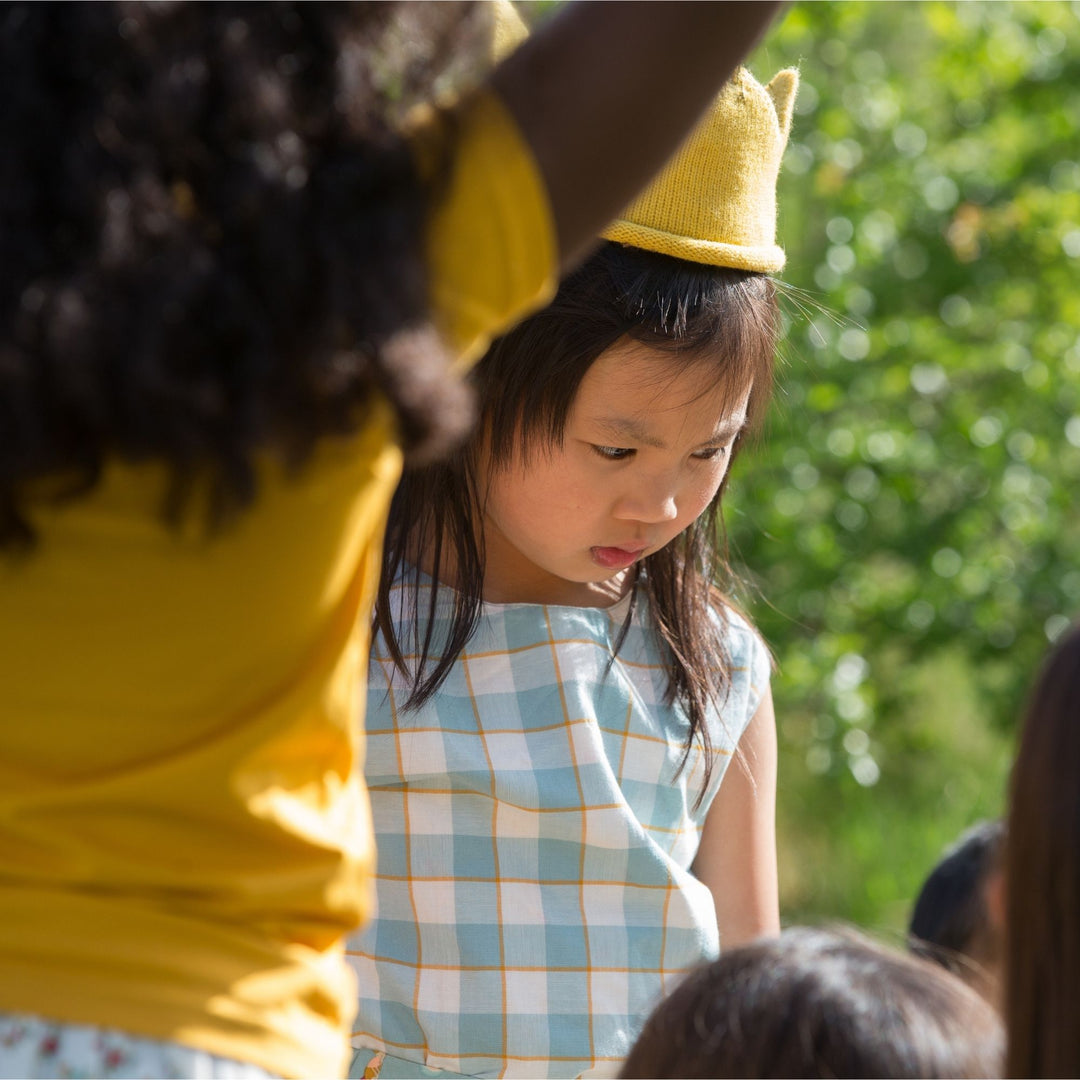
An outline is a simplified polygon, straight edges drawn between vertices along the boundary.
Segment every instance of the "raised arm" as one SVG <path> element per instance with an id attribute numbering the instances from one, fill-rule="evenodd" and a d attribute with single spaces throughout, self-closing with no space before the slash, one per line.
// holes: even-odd
<path id="1" fill-rule="evenodd" d="M 741 2 L 583 0 L 571 4 L 538 31 L 492 73 L 492 83 L 529 142 L 543 176 L 555 218 L 561 263 L 564 270 L 586 252 L 599 231 L 636 195 L 676 149 L 713 96 L 760 37 L 780 5 L 772 0 Z"/>

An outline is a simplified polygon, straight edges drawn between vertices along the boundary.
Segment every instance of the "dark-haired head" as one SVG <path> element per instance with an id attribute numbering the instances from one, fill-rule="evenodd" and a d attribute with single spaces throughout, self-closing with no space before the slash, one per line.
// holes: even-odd
<path id="1" fill-rule="evenodd" d="M 991 1077 L 1000 1075 L 1003 1035 L 997 1014 L 976 992 L 940 967 L 886 948 L 850 931 L 793 927 L 776 938 L 734 949 L 695 971 L 652 1014 L 619 1075 L 626 1078 L 706 1078 Z"/>
<path id="2" fill-rule="evenodd" d="M 767 275 L 699 264 L 607 242 L 597 254 L 566 280 L 550 306 L 494 343 L 474 374 L 490 453 L 496 465 L 562 440 L 565 422 L 583 376 L 603 352 L 628 338 L 668 356 L 676 366 L 702 365 L 725 390 L 732 403 L 750 389 L 748 414 L 752 427 L 770 399 L 775 338 L 775 285 Z"/>
<path id="3" fill-rule="evenodd" d="M 461 17 L 474 5 L 362 3 L 178 3 L 6 4 L 0 12 L 0 129 L 4 150 L 0 184 L 0 549 L 33 539 L 27 492 L 42 477 L 63 479 L 69 491 L 92 488 L 107 458 L 163 462 L 171 479 L 169 505 L 178 514 L 193 483 L 206 484 L 217 517 L 241 507 L 255 495 L 255 458 L 265 450 L 299 464 L 321 437 L 357 431 L 377 389 L 395 403 L 405 444 L 422 451 L 462 430 L 469 413 L 465 392 L 446 375 L 445 352 L 429 325 L 421 240 L 429 194 L 393 121 L 394 106 L 430 97 L 434 80 L 447 77 L 449 56 L 480 56 L 487 47 L 482 3 L 478 20 Z"/>
<path id="4" fill-rule="evenodd" d="M 679 372 L 692 371 L 728 406 L 747 399 L 747 432 L 761 417 L 770 397 L 777 322 L 774 281 L 765 275 L 693 263 L 607 242 L 591 259 L 565 280 L 551 305 L 494 343 L 473 374 L 482 419 L 473 442 L 444 462 L 422 469 L 407 469 L 392 508 L 376 619 L 392 654 L 413 685 L 409 706 L 417 706 L 435 692 L 474 630 L 484 591 L 484 548 L 479 524 L 484 516 L 484 474 L 517 465 L 562 443 L 565 426 L 583 378 L 601 355 L 629 341 L 645 346 L 659 382 Z M 686 706 L 693 734 L 707 742 L 704 718 L 709 701 L 722 701 L 727 681 L 727 658 L 708 618 L 715 586 L 726 570 L 720 516 L 721 487 L 702 515 L 672 541 L 630 570 L 645 588 L 659 630 L 671 652 L 669 692 Z M 412 572 L 418 589 L 420 564 L 436 582 L 454 586 L 455 615 L 448 640 L 433 642 L 424 635 L 417 620 L 417 641 L 396 641 L 389 589 L 401 571 Z M 404 655 L 420 657 L 406 666 Z"/>
<path id="5" fill-rule="evenodd" d="M 997 996 L 997 973 L 1001 958 L 1001 929 L 996 923 L 988 903 L 987 888 L 998 879 L 1005 824 L 1000 821 L 980 822 L 968 830 L 952 845 L 924 882 L 914 906 L 908 931 L 910 948 L 917 954 L 940 963 L 995 1000 Z"/>
<path id="6" fill-rule="evenodd" d="M 1080 626 L 1075 626 L 1053 649 L 1035 686 L 1028 705 L 1012 775 L 1005 855 L 1005 1012 L 1009 1041 L 1006 1065 L 1008 1076 L 1061 1077 L 1080 1075 L 1080 871 Z"/>

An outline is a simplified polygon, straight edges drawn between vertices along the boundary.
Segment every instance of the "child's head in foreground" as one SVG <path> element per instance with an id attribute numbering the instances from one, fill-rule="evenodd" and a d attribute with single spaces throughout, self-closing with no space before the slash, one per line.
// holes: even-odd
<path id="1" fill-rule="evenodd" d="M 941 964 L 962 978 L 995 1004 L 999 1001 L 1002 930 L 987 891 L 1000 886 L 1000 859 L 1004 835 L 1004 824 L 1000 821 L 985 821 L 967 830 L 945 854 L 926 879 L 915 902 L 908 931 L 910 949 L 917 954 Z"/>
<path id="2" fill-rule="evenodd" d="M 791 928 L 779 936 L 728 951 L 717 960 L 694 971 L 652 1014 L 620 1074 L 623 1078 L 938 1077 L 991 1077 L 1001 1075 L 1002 1029 L 997 1014 L 981 996 L 939 966 L 896 952 L 848 930 Z"/>

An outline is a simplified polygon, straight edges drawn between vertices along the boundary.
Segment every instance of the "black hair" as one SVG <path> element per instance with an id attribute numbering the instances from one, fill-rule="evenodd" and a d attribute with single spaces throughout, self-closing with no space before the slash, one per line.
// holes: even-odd
<path id="1" fill-rule="evenodd" d="M 748 430 L 761 419 L 770 397 L 777 330 L 775 283 L 763 274 L 697 264 L 607 242 L 586 263 L 564 281 L 551 305 L 494 342 L 472 375 L 480 413 L 479 429 L 470 443 L 442 462 L 406 471 L 391 508 L 375 622 L 399 671 L 411 682 L 405 708 L 417 708 L 437 690 L 473 634 L 481 611 L 485 553 L 476 523 L 482 520 L 484 494 L 478 481 L 477 456 L 482 447 L 494 467 L 528 456 L 536 447 L 561 444 L 566 418 L 585 372 L 602 353 L 626 338 L 662 351 L 676 364 L 706 364 L 733 404 L 749 389 Z M 691 725 L 686 754 L 697 736 L 705 752 L 706 770 L 702 791 L 708 786 L 712 764 L 706 714 L 710 702 L 722 703 L 729 681 L 729 660 L 709 617 L 710 608 L 724 617 L 725 603 L 715 585 L 727 572 L 720 512 L 723 484 L 706 512 L 673 541 L 632 568 L 632 584 L 642 584 L 662 642 L 669 654 L 669 698 L 683 703 Z M 417 612 L 412 641 L 398 641 L 390 590 L 404 574 Z M 454 612 L 446 641 L 431 640 L 437 597 L 448 575 L 454 579 Z M 433 567 L 426 619 L 418 606 L 421 584 L 417 553 L 423 551 Z M 620 646 L 633 613 L 633 598 L 615 648 Z"/>
<path id="2" fill-rule="evenodd" d="M 424 3 L 175 3 L 4 4 L 0 9 L 0 268 L 0 549 L 34 543 L 31 504 L 43 485 L 70 495 L 92 489 L 109 457 L 164 463 L 169 480 L 162 508 L 175 521 L 200 488 L 215 522 L 249 504 L 256 494 L 255 461 L 265 450 L 298 467 L 320 439 L 358 431 L 379 391 L 392 400 L 406 448 L 430 452 L 463 431 L 470 413 L 466 391 L 447 372 L 447 354 L 429 323 L 422 241 L 427 210 L 442 168 L 422 179 L 396 120 L 410 103 L 428 98 L 457 53 L 480 58 L 487 46 L 485 5 Z"/>
<path id="3" fill-rule="evenodd" d="M 909 945 L 914 952 L 942 964 L 965 978 L 972 971 L 970 961 L 983 964 L 998 960 L 997 934 L 990 922 L 985 892 L 988 877 L 998 867 L 1004 836 L 1004 824 L 1000 821 L 985 821 L 970 828 L 949 848 L 924 882 L 914 906 L 908 930 Z"/>
<path id="4" fill-rule="evenodd" d="M 718 960 L 695 969 L 651 1015 L 619 1074 L 624 1078 L 855 1078 L 1000 1077 L 1004 1036 L 1000 1020 L 993 1008 L 970 987 L 937 965 L 886 948 L 850 930 L 790 928 L 775 939 L 763 940 L 725 952 Z"/>

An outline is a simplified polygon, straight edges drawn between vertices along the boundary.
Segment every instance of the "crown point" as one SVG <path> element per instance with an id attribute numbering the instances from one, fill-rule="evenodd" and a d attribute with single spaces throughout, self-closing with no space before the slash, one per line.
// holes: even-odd
<path id="1" fill-rule="evenodd" d="M 799 84 L 799 70 L 791 68 L 779 71 L 765 87 L 773 101 L 782 135 L 786 139 L 790 130 L 796 96 Z"/>

